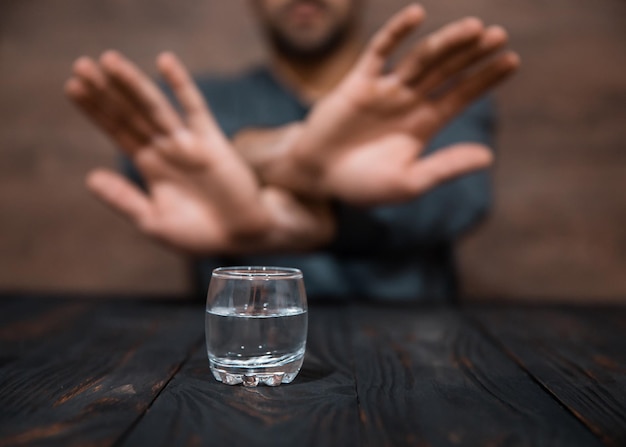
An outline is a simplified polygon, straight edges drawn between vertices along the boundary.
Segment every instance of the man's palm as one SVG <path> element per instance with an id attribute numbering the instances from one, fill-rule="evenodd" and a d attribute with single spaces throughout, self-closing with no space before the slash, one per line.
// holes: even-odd
<path id="1" fill-rule="evenodd" d="M 470 18 L 453 23 L 425 38 L 391 70 L 386 70 L 389 56 L 407 34 L 421 22 L 424 13 L 414 4 L 394 16 L 372 40 L 357 65 L 338 87 L 315 106 L 302 128 L 301 135 L 294 147 L 295 158 L 310 166 L 309 171 L 318 173 L 315 187 L 325 194 L 353 203 L 370 205 L 411 199 L 446 180 L 489 165 L 493 159 L 490 150 L 482 145 L 470 143 L 448 147 L 429 156 L 420 158 L 431 138 L 458 113 L 474 100 L 511 74 L 518 65 L 517 55 L 509 52 L 494 59 L 487 59 L 503 47 L 507 34 L 499 27 L 484 28 L 477 19 Z"/>
<path id="2" fill-rule="evenodd" d="M 147 194 L 113 171 L 98 168 L 88 176 L 88 186 L 103 201 L 129 218 L 143 232 L 184 251 L 200 253 L 232 253 L 262 249 L 281 249 L 283 244 L 289 246 L 294 242 L 286 240 L 292 235 L 279 234 L 286 229 L 307 230 L 324 240 L 328 238 L 332 228 L 331 216 L 325 208 L 317 205 L 305 206 L 288 193 L 277 188 L 261 187 L 253 172 L 234 150 L 216 125 L 200 93 L 184 68 L 171 53 L 161 56 L 159 64 L 162 73 L 173 89 L 185 113 L 185 123 L 179 116 L 152 81 L 121 55 L 110 51 L 102 57 L 99 64 L 87 59 L 77 60 L 74 77 L 65 86 L 68 94 L 113 141 L 130 157 L 142 176 L 148 190 Z"/>

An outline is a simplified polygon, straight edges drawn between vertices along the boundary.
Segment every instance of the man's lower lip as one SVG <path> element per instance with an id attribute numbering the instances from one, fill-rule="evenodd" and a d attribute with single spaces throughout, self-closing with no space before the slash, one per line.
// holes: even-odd
<path id="1" fill-rule="evenodd" d="M 320 14 L 322 9 L 317 5 L 308 3 L 299 3 L 292 7 L 290 11 L 289 11 L 292 16 L 299 19 L 310 19 Z"/>

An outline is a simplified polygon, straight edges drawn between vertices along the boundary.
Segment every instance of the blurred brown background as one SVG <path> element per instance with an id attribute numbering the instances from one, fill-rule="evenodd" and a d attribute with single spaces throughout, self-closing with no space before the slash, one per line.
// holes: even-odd
<path id="1" fill-rule="evenodd" d="M 154 57 L 163 49 L 175 50 L 193 71 L 234 72 L 262 59 L 263 48 L 248 9 L 247 1 L 188 0 L 176 2 L 160 0 L 55 0 L 0 0 L 0 289 L 180 294 L 188 288 L 185 265 L 179 256 L 145 239 L 85 193 L 83 176 L 90 167 L 115 164 L 113 146 L 84 120 L 62 96 L 62 86 L 74 59 L 83 54 L 95 56 L 108 47 L 120 49 L 154 74 Z M 496 205 L 490 220 L 462 242 L 460 256 L 466 295 L 471 299 L 500 298 L 592 300 L 626 300 L 626 45 L 626 3 L 621 0 L 519 0 L 511 3 L 498 0 L 431 0 L 424 3 L 430 15 L 425 31 L 452 19 L 471 14 L 509 29 L 513 46 L 522 54 L 523 71 L 497 93 L 502 118 L 497 165 L 495 171 Z M 407 1 L 369 1 L 368 30 L 372 30 Z"/>

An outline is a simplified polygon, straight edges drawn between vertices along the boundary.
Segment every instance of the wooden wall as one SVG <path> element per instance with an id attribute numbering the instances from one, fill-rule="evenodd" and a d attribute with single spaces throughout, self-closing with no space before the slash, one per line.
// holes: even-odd
<path id="1" fill-rule="evenodd" d="M 82 185 L 86 170 L 99 165 L 114 166 L 113 146 L 93 128 L 64 100 L 61 89 L 74 59 L 83 54 L 95 56 L 108 47 L 120 49 L 153 74 L 153 59 L 161 49 L 174 50 L 195 71 L 233 72 L 262 59 L 263 50 L 245 1 L 189 0 L 175 2 L 160 0 L 55 0 L 1 0 L 0 9 L 0 289 L 117 292 L 183 293 L 188 286 L 185 265 L 180 257 L 147 240 L 89 196 Z M 424 3 L 431 15 L 425 30 L 470 13 L 507 27 L 524 63 L 521 73 L 497 93 L 502 118 L 497 165 L 495 169 L 496 205 L 489 220 L 461 243 L 460 259 L 466 295 L 472 299 L 498 298 L 594 300 L 626 300 L 626 48 L 626 4 L 621 0 L 522 0 L 514 2 L 495 0 L 430 0 Z M 369 0 L 368 29 L 372 30 L 406 1 Z"/>

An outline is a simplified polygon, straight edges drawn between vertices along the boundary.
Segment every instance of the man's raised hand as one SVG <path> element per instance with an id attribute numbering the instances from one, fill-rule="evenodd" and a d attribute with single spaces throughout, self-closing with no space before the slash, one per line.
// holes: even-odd
<path id="1" fill-rule="evenodd" d="M 97 61 L 82 57 L 75 63 L 72 77 L 65 84 L 66 93 L 112 141 L 128 155 L 142 175 L 149 191 L 145 192 L 114 171 L 99 168 L 89 174 L 87 184 L 90 190 L 105 203 L 131 220 L 141 231 L 174 247 L 193 253 L 236 253 L 266 250 L 304 249 L 326 241 L 333 232 L 333 220 L 325 205 L 301 202 L 288 192 L 274 187 L 261 187 L 254 173 L 233 149 L 216 124 L 203 98 L 184 67 L 171 53 L 162 54 L 158 60 L 159 70 L 172 89 L 183 110 L 183 117 L 179 115 L 152 80 L 121 54 L 109 50 Z"/>
<path id="2" fill-rule="evenodd" d="M 393 16 L 370 41 L 359 61 L 338 87 L 316 104 L 306 121 L 290 130 L 288 156 L 267 167 L 262 176 L 269 182 L 318 197 L 333 197 L 350 203 L 370 205 L 408 200 L 418 196 L 444 181 L 490 165 L 492 158 L 489 148 L 475 143 L 460 143 L 440 150 L 426 157 L 420 157 L 433 136 L 467 106 L 511 75 L 519 65 L 519 58 L 514 52 L 502 50 L 507 41 L 507 33 L 499 26 L 485 27 L 477 18 L 466 18 L 452 23 L 421 39 L 394 65 L 390 67 L 390 57 L 403 41 L 423 21 L 425 14 L 419 5 L 411 5 Z"/>

